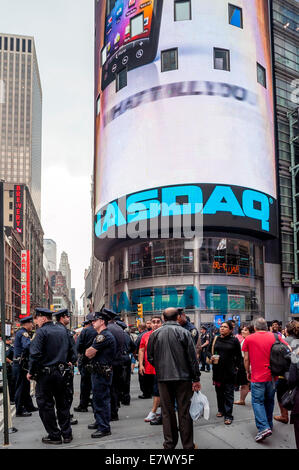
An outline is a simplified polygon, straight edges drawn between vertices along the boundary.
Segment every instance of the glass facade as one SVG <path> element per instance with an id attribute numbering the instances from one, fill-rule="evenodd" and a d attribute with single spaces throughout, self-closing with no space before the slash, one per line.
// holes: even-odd
<path id="1" fill-rule="evenodd" d="M 181 306 L 193 313 L 199 309 L 202 314 L 213 316 L 215 314 L 240 314 L 245 322 L 245 317 L 264 313 L 263 281 L 264 277 L 264 266 L 263 245 L 257 242 L 233 238 L 210 237 L 206 236 L 203 240 L 202 246 L 197 250 L 186 248 L 184 240 L 178 239 L 148 241 L 117 250 L 109 260 L 109 276 L 111 288 L 110 297 L 110 305 L 119 312 L 126 311 L 133 313 L 137 312 L 137 305 L 142 302 L 144 311 L 149 314 L 153 312 L 161 311 L 170 306 Z M 125 295 L 124 282 L 128 284 Z M 124 271 L 127 264 L 128 272 Z"/>

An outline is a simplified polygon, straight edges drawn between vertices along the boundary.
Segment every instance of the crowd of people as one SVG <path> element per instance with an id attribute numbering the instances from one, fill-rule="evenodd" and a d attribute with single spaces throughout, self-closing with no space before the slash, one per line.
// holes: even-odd
<path id="1" fill-rule="evenodd" d="M 245 406 L 247 397 L 251 393 L 251 402 L 257 430 L 255 441 L 262 442 L 273 433 L 273 419 L 283 424 L 293 423 L 297 448 L 299 448 L 299 321 L 289 322 L 283 330 L 278 320 L 272 321 L 270 328 L 264 318 L 256 318 L 252 324 L 243 324 L 238 328 L 233 320 L 224 321 L 218 329 L 202 325 L 199 332 L 181 308 L 167 308 L 162 315 L 153 315 L 150 320 L 131 328 L 114 312 L 107 308 L 88 314 L 80 330 L 69 331 L 70 315 L 66 309 L 55 312 L 37 307 L 34 318 L 30 316 L 21 320 L 21 328 L 16 332 L 13 344 L 11 337 L 6 337 L 6 354 L 8 385 L 11 403 L 15 403 L 17 417 L 29 417 L 37 410 L 48 434 L 41 441 L 46 444 L 70 443 L 73 438 L 72 426 L 79 422 L 71 412 L 74 392 L 73 381 L 75 365 L 80 372 L 80 401 L 74 408 L 74 413 L 86 413 L 91 406 L 95 420 L 87 426 L 92 430 L 91 438 L 95 439 L 111 435 L 110 422 L 119 420 L 119 407 L 131 405 L 130 387 L 131 377 L 138 363 L 138 378 L 141 392 L 137 399 L 152 399 L 151 407 L 145 411 L 144 422 L 163 426 L 164 449 L 175 449 L 180 434 L 183 449 L 196 449 L 193 437 L 193 422 L 189 412 L 192 395 L 201 389 L 200 377 L 202 372 L 211 373 L 218 406 L 216 417 L 223 418 L 224 425 L 232 425 L 234 405 Z M 287 393 L 292 393 L 292 406 L 287 409 L 283 404 Z M 33 404 L 30 388 L 30 381 L 34 384 L 37 407 Z M 287 368 L 277 369 L 280 357 L 286 358 Z M 281 413 L 273 417 L 275 394 Z M 235 393 L 240 395 L 235 401 Z"/>

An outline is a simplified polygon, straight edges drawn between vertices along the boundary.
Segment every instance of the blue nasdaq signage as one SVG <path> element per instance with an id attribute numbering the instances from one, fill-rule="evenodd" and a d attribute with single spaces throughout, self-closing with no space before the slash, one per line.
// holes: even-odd
<path id="1" fill-rule="evenodd" d="M 135 193 L 111 202 L 102 208 L 95 217 L 96 255 L 100 259 L 105 259 L 107 248 L 115 243 L 115 239 L 184 238 L 190 238 L 190 231 L 186 233 L 186 229 L 193 230 L 200 225 L 205 229 L 215 229 L 249 234 L 263 238 L 272 238 L 277 236 L 277 202 L 270 196 L 261 192 L 237 186 L 205 184 L 189 184 L 154 188 Z M 165 231 L 166 226 L 170 231 Z"/>

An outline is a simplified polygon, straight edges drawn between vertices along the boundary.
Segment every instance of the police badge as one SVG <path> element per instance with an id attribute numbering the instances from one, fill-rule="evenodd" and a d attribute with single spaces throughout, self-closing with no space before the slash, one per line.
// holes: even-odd
<path id="1" fill-rule="evenodd" d="M 101 335 L 98 335 L 96 338 L 96 342 L 99 343 L 103 342 L 105 340 L 105 336 Z"/>

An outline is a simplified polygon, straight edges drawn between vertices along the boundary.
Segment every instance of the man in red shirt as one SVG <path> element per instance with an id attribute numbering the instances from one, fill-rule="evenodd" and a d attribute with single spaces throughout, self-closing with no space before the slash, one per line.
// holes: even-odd
<path id="1" fill-rule="evenodd" d="M 163 424 L 160 423 L 161 409 L 159 408 L 160 402 L 158 387 L 156 380 L 156 374 L 155 369 L 149 362 L 147 358 L 147 347 L 150 335 L 156 330 L 162 326 L 162 321 L 160 316 L 154 315 L 151 319 L 151 325 L 152 329 L 143 335 L 141 340 L 138 354 L 139 368 L 139 373 L 143 376 L 146 382 L 151 384 L 151 387 L 154 398 L 153 399 L 153 405 L 152 409 L 145 419 L 146 422 L 150 422 L 154 421 L 154 424 Z M 159 421 L 156 423 L 157 419 Z"/>
<path id="2" fill-rule="evenodd" d="M 270 365 L 270 360 L 271 346 L 275 343 L 276 339 L 273 333 L 267 331 L 267 323 L 264 318 L 257 318 L 254 322 L 255 333 L 245 338 L 242 348 L 244 352 L 244 365 L 247 373 L 247 377 L 251 384 L 252 405 L 255 417 L 258 433 L 255 438 L 256 442 L 260 442 L 272 435 L 273 421 L 273 416 L 275 389 L 275 383 L 271 374 Z M 279 337 L 280 341 L 288 345 L 283 339 Z"/>

